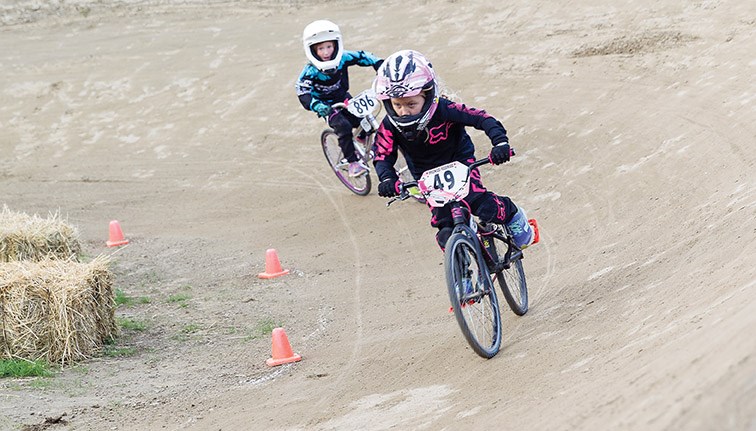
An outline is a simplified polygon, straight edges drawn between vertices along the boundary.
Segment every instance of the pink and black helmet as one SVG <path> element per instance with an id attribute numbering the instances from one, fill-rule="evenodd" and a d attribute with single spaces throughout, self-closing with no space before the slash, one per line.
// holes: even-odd
<path id="1" fill-rule="evenodd" d="M 389 119 L 394 126 L 398 128 L 407 139 L 415 140 L 426 127 L 436 110 L 438 103 L 436 76 L 431 64 L 422 53 L 412 50 L 403 50 L 390 55 L 382 64 L 373 83 L 373 89 L 378 99 L 383 101 Z M 425 102 L 419 114 L 400 116 L 393 109 L 390 99 L 415 96 L 421 93 L 425 93 Z"/>

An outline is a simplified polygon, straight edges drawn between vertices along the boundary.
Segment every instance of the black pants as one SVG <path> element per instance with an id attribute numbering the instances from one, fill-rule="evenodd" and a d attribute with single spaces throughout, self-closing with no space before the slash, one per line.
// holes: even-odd
<path id="1" fill-rule="evenodd" d="M 359 126 L 361 120 L 350 113 L 345 109 L 339 109 L 329 116 L 327 121 L 329 126 L 334 130 L 338 137 L 339 145 L 347 161 L 352 162 L 359 160 L 355 152 L 353 140 L 353 129 Z"/>

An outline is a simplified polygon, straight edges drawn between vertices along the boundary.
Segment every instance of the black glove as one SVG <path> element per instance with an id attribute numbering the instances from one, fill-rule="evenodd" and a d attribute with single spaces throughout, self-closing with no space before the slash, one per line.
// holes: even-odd
<path id="1" fill-rule="evenodd" d="M 386 179 L 379 184 L 378 188 L 378 192 L 379 196 L 387 198 L 393 197 L 399 195 L 398 191 L 400 182 L 398 179 Z"/>
<path id="2" fill-rule="evenodd" d="M 510 160 L 511 154 L 511 150 L 510 146 L 506 143 L 502 143 L 493 147 L 489 155 L 489 159 L 492 164 L 497 165 L 504 163 Z"/>

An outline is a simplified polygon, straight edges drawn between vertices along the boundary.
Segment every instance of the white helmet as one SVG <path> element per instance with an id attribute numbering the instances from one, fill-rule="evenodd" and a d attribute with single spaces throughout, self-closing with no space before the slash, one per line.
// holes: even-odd
<path id="1" fill-rule="evenodd" d="M 342 35 L 338 26 L 332 22 L 325 20 L 317 20 L 307 25 L 303 32 L 302 40 L 305 53 L 308 59 L 316 68 L 325 73 L 333 73 L 338 67 L 342 57 Z M 315 54 L 313 46 L 326 41 L 334 41 L 335 45 L 335 51 L 332 59 L 327 61 L 323 61 Z"/>

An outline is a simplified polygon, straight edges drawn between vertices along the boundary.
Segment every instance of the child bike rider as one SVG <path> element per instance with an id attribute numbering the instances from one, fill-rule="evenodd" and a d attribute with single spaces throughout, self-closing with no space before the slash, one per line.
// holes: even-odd
<path id="1" fill-rule="evenodd" d="M 295 88 L 300 102 L 305 109 L 313 111 L 321 118 L 326 119 L 328 125 L 334 130 L 338 137 L 339 144 L 349 165 L 349 175 L 354 177 L 366 174 L 367 168 L 359 159 L 355 152 L 353 140 L 353 129 L 359 125 L 360 120 L 345 109 L 334 110 L 331 105 L 351 98 L 349 91 L 348 67 L 355 65 L 366 67 L 371 65 L 376 71 L 382 63 L 381 59 L 368 52 L 343 50 L 342 35 L 338 26 L 332 22 L 325 20 L 319 20 L 311 23 L 305 27 L 302 39 L 305 53 L 309 61 L 300 74 Z"/>
<path id="2" fill-rule="evenodd" d="M 387 113 L 378 130 L 374 149 L 375 153 L 374 164 L 380 183 L 378 189 L 380 197 L 391 197 L 399 194 L 401 184 L 393 168 L 399 147 L 413 161 L 412 174 L 417 180 L 427 170 L 455 161 L 470 165 L 475 159 L 473 142 L 465 130 L 466 125 L 485 132 L 493 145 L 489 158 L 492 163 L 497 165 L 508 161 L 512 155 L 505 129 L 499 121 L 484 111 L 453 102 L 439 95 L 436 76 L 431 64 L 420 52 L 405 49 L 389 56 L 378 70 L 373 86 L 378 99 L 383 101 Z M 517 207 L 509 197 L 498 195 L 486 190 L 482 183 L 479 170 L 475 168 L 471 173 L 470 193 L 463 199 L 471 212 L 485 222 L 508 225 L 518 246 L 525 247 L 533 243 L 534 233 L 523 210 Z M 437 242 L 443 250 L 453 228 L 453 221 L 449 207 L 432 207 L 431 225 L 439 229 L 436 235 Z"/>

